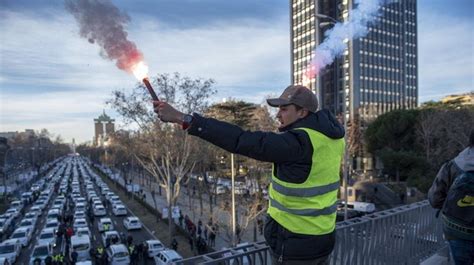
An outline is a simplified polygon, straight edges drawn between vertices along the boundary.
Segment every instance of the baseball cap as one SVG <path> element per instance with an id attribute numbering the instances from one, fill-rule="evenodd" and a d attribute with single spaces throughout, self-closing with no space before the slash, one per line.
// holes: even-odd
<path id="1" fill-rule="evenodd" d="M 302 85 L 289 85 L 284 91 L 279 98 L 266 99 L 268 104 L 273 107 L 277 107 L 292 104 L 299 106 L 308 110 L 313 113 L 317 111 L 318 107 L 318 103 L 317 99 L 315 95 L 311 90 L 306 87 Z"/>

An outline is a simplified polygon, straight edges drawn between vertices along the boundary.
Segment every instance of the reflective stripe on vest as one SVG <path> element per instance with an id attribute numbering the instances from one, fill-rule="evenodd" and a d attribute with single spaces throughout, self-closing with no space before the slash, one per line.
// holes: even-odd
<path id="1" fill-rule="evenodd" d="M 321 209 L 291 209 L 287 208 L 271 198 L 270 199 L 271 206 L 283 211 L 296 215 L 307 216 L 315 216 L 326 215 L 334 213 L 337 209 L 337 203 L 334 204 L 328 207 Z"/>
<path id="2" fill-rule="evenodd" d="M 311 197 L 320 195 L 336 190 L 340 187 L 340 183 L 339 181 L 329 184 L 320 186 L 305 188 L 289 188 L 282 185 L 272 179 L 272 188 L 278 192 L 279 193 L 288 196 Z"/>
<path id="3" fill-rule="evenodd" d="M 309 136 L 313 149 L 311 169 L 307 178 L 304 183 L 292 183 L 283 181 L 277 177 L 279 173 L 274 167 L 271 184 L 269 190 L 269 203 L 268 214 L 281 225 L 291 232 L 310 235 L 321 235 L 331 233 L 335 228 L 337 201 L 337 194 L 340 186 L 339 182 L 340 176 L 340 167 L 344 149 L 344 139 L 332 139 L 314 130 L 303 128 L 297 128 L 305 131 Z"/>

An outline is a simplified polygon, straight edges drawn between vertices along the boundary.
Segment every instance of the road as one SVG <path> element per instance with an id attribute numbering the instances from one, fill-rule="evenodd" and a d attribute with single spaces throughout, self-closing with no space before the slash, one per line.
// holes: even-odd
<path id="1" fill-rule="evenodd" d="M 29 264 L 31 255 L 34 247 L 38 241 L 39 235 L 46 223 L 46 215 L 48 211 L 52 206 L 54 201 L 57 197 L 58 193 L 54 192 L 52 187 L 48 192 L 52 192 L 52 195 L 47 206 L 43 211 L 36 224 L 32 238 L 32 239 L 27 247 L 22 248 L 19 258 L 15 264 Z M 133 238 L 133 244 L 139 244 L 150 239 L 156 239 L 147 229 L 143 228 L 139 230 L 135 230 L 128 232 L 123 225 L 123 220 L 126 216 L 121 216 L 117 217 L 112 214 L 111 207 L 106 206 L 107 212 L 107 217 L 111 218 L 114 224 L 114 229 L 120 233 L 124 233 L 126 238 L 130 234 Z M 71 159 L 64 163 L 70 163 L 71 168 L 75 168 L 79 171 L 78 178 L 80 185 L 80 192 L 82 197 L 86 198 L 84 179 L 88 177 L 94 178 L 91 169 L 88 165 L 84 165 L 83 170 L 80 169 L 77 162 L 72 162 L 77 160 Z M 92 246 L 95 250 L 101 241 L 101 234 L 98 230 L 97 225 L 100 217 L 95 217 L 93 221 L 86 219 L 88 222 L 88 226 L 91 231 L 92 239 L 91 237 Z M 54 253 L 60 252 L 68 254 L 68 251 L 64 240 L 58 238 L 56 248 L 54 249 Z M 104 201 L 106 201 L 103 195 L 101 195 L 99 187 L 97 186 L 98 180 L 94 184 L 94 188 L 98 196 Z M 71 170 L 65 173 L 59 180 L 60 181 L 64 178 L 73 178 L 72 173 L 75 170 Z M 155 264 L 151 258 L 141 262 L 138 264 Z M 19 224 L 23 216 L 16 218 L 16 224 Z M 25 208 L 25 212 L 28 212 L 32 206 L 31 204 Z M 128 212 L 127 216 L 135 216 L 128 209 Z M 46 175 L 57 173 L 53 170 Z M 73 212 L 73 209 L 67 209 L 68 212 Z M 65 204 L 68 205 L 68 200 Z"/>

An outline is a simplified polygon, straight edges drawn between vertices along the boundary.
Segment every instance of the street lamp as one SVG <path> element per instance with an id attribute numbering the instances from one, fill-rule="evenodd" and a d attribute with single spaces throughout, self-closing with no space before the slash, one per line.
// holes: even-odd
<path id="1" fill-rule="evenodd" d="M 350 165 L 349 162 L 348 139 L 348 120 L 350 117 L 350 115 L 347 115 L 348 107 L 348 97 L 351 91 L 346 90 L 346 84 L 345 71 L 343 71 L 342 81 L 343 97 L 343 123 L 345 134 L 345 147 L 343 161 L 343 177 L 344 181 L 343 182 L 345 203 L 344 206 L 344 220 L 347 220 L 348 216 L 348 185 Z M 329 16 L 322 14 L 316 14 L 316 18 L 317 17 L 321 19 L 327 19 L 331 21 L 327 21 L 319 23 L 319 27 L 322 28 L 332 25 L 333 26 L 338 23 L 342 23 L 343 22 Z M 346 49 L 349 49 L 350 42 L 348 41 L 346 44 Z M 344 67 L 344 61 L 343 63 L 343 69 Z"/>
<path id="2" fill-rule="evenodd" d="M 234 155 L 235 154 L 231 153 L 231 188 L 232 208 L 232 247 L 235 247 L 236 243 L 236 220 L 235 201 L 235 174 L 234 159 Z"/>

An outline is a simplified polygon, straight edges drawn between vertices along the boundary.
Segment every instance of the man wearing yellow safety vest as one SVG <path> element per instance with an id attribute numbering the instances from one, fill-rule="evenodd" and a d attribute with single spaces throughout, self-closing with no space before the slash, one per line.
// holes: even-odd
<path id="1" fill-rule="evenodd" d="M 269 200 L 268 215 L 264 231 L 265 238 L 272 252 L 274 264 L 327 264 L 335 243 L 336 204 L 339 185 L 340 165 L 344 150 L 344 129 L 328 110 L 318 110 L 318 102 L 316 97 L 308 88 L 298 85 L 288 86 L 280 97 L 266 100 L 270 106 L 279 107 L 277 118 L 280 122 L 279 132 L 245 131 L 239 127 L 228 123 L 205 117 L 195 113 L 191 115 L 181 113 L 164 101 L 154 101 L 154 110 L 162 121 L 180 124 L 188 133 L 199 137 L 230 152 L 247 156 L 259 160 L 273 163 L 273 174 L 269 191 Z"/>

